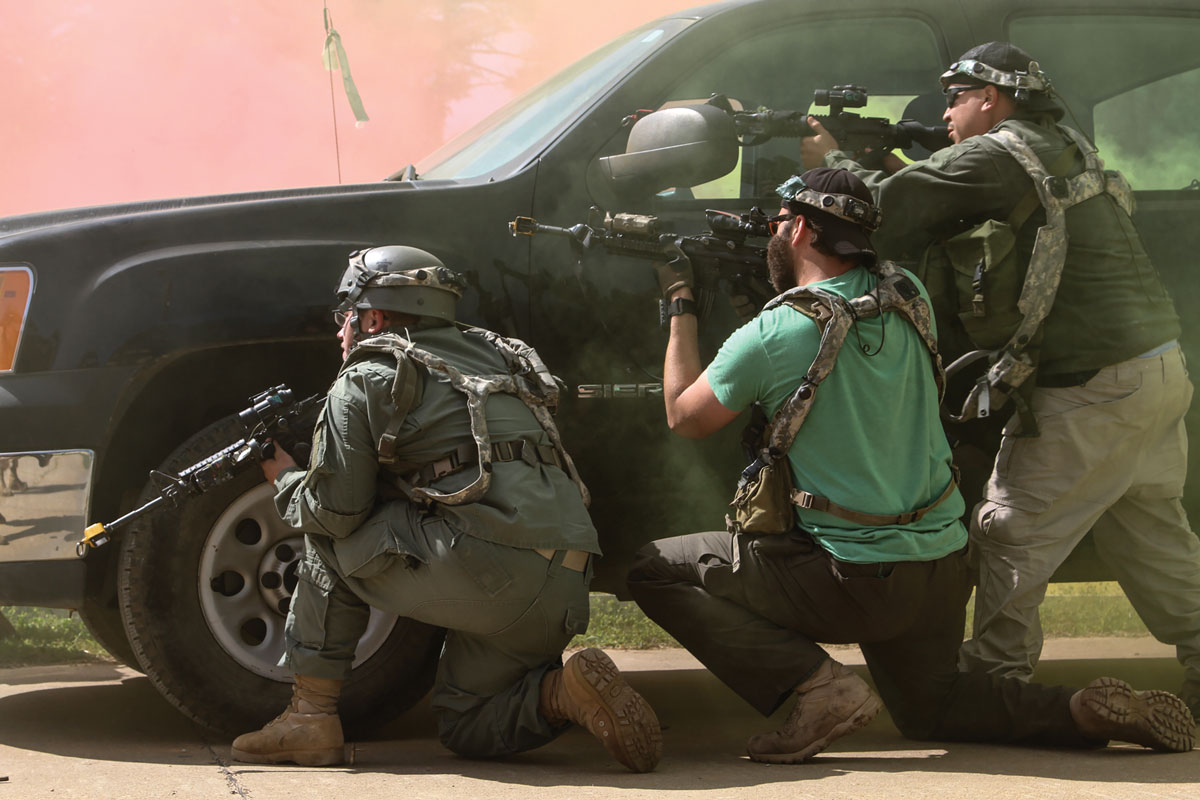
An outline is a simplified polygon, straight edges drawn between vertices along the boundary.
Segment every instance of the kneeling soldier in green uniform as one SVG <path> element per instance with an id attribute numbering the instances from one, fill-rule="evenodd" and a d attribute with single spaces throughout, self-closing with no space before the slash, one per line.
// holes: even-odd
<path id="1" fill-rule="evenodd" d="M 279 718 L 233 742 L 233 758 L 258 763 L 340 764 L 344 741 L 336 703 L 372 607 L 448 629 L 432 699 L 440 737 L 447 748 L 469 757 L 497 757 L 538 747 L 552 740 L 572 722 L 586 726 L 626 768 L 640 772 L 653 769 L 661 756 L 661 735 L 655 713 L 601 650 L 582 650 L 562 665 L 562 649 L 587 627 L 591 557 L 600 551 L 586 507 L 586 491 L 551 419 L 558 386 L 532 348 L 481 329 L 460 330 L 454 323 L 455 304 L 466 286 L 462 278 L 424 250 L 387 245 L 355 252 L 339 284 L 337 319 L 345 364 L 328 393 L 306 472 L 284 452 L 262 466 L 278 491 L 275 502 L 283 520 L 308 535 L 287 624 L 285 664 L 296 674 L 293 701 Z"/>

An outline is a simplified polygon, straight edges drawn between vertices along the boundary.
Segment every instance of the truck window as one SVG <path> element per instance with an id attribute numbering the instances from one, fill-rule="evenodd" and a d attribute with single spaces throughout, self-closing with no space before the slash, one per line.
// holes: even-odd
<path id="1" fill-rule="evenodd" d="M 807 110 L 815 114 L 827 114 L 829 110 L 812 104 L 814 90 L 852 83 L 867 88 L 870 99 L 866 107 L 846 109 L 862 116 L 885 116 L 894 121 L 902 117 L 916 118 L 927 124 L 938 124 L 944 104 L 936 78 L 944 68 L 934 31 L 921 19 L 899 16 L 865 20 L 815 20 L 742 37 L 676 86 L 664 104 L 690 98 L 705 98 L 715 92 L 728 96 L 749 111 L 761 107 L 777 110 Z M 777 139 L 742 150 L 738 166 L 727 175 L 711 183 L 664 195 L 663 202 L 714 199 L 738 199 L 756 201 L 770 198 L 776 185 L 800 170 L 798 139 Z"/>
<path id="2" fill-rule="evenodd" d="M 1122 170 L 1135 190 L 1174 190 L 1200 187 L 1200 148 L 1196 147 L 1194 108 L 1200 85 L 1200 50 L 1194 45 L 1200 36 L 1200 19 L 1120 14 L 1033 17 L 1017 18 L 1009 28 L 1012 40 L 1039 58 L 1071 112 L 1064 121 L 1092 134 L 1107 167 Z"/>
<path id="3" fill-rule="evenodd" d="M 554 131 L 579 116 L 615 80 L 694 22 L 686 19 L 668 19 L 625 35 L 509 103 L 415 165 L 419 177 L 463 179 L 485 175 L 513 163 Z"/>

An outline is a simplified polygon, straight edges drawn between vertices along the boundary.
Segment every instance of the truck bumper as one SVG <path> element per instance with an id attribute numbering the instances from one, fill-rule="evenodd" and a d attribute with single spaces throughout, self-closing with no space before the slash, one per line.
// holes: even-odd
<path id="1" fill-rule="evenodd" d="M 94 452 L 88 450 L 0 452 L 0 566 L 21 563 L 76 560 L 75 543 L 82 537 L 93 481 Z M 2 578 L 0 584 L 0 603 L 10 594 L 8 578 Z"/>

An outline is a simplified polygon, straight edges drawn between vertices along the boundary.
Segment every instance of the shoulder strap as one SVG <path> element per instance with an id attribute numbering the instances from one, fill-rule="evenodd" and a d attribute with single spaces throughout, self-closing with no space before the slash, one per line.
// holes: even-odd
<path id="1" fill-rule="evenodd" d="M 1022 227 L 1036 209 L 1042 206 L 1036 186 L 1031 186 L 1029 190 L 1014 208 L 1007 221 L 1014 233 Z M 1076 144 L 1072 141 L 1047 169 L 1050 175 L 1064 178 L 1071 166 L 1078 148 Z"/>
<path id="2" fill-rule="evenodd" d="M 767 304 L 766 309 L 785 304 L 813 319 L 821 330 L 821 338 L 817 353 L 800 385 L 776 413 L 767 431 L 765 459 L 771 463 L 787 453 L 811 409 L 817 389 L 832 371 L 849 330 L 856 320 L 871 318 L 885 312 L 897 312 L 917 330 L 930 355 L 940 400 L 944 391 L 945 380 L 929 308 L 913 280 L 891 262 L 881 262 L 877 268 L 879 282 L 871 292 L 849 300 L 817 287 L 801 287 L 790 290 Z"/>
<path id="3" fill-rule="evenodd" d="M 766 433 L 766 446 L 759 456 L 760 463 L 769 464 L 785 457 L 814 403 L 816 391 L 832 371 L 848 331 L 856 320 L 870 318 L 886 312 L 897 312 L 917 331 L 931 358 L 939 400 L 944 392 L 945 378 L 933 329 L 930 309 L 913 280 L 892 262 L 881 262 L 877 268 L 879 281 L 875 289 L 862 296 L 849 300 L 820 289 L 803 287 L 791 290 L 768 304 L 768 308 L 785 304 L 813 319 L 821 329 L 821 339 L 817 354 L 801 384 L 776 413 Z M 880 526 L 911 523 L 918 520 L 953 494 L 957 481 L 956 477 L 947 486 L 940 496 L 927 506 L 901 514 L 887 515 L 865 513 L 843 507 L 828 499 L 793 486 L 790 496 L 791 502 L 803 508 L 819 510 L 861 525 Z"/>
<path id="4" fill-rule="evenodd" d="M 1003 129 L 983 135 L 1004 147 L 1032 179 L 1038 202 L 1045 209 L 1046 223 L 1038 230 L 1017 307 L 1023 318 L 1008 342 L 990 357 L 995 359 L 986 374 L 981 376 L 969 393 L 959 414 L 947 414 L 950 421 L 959 422 L 988 416 L 992 407 L 999 408 L 1010 398 L 1016 400 L 1026 431 L 1036 431 L 1036 425 L 1016 391 L 1035 371 L 1035 363 L 1025 351 L 1038 333 L 1055 300 L 1067 252 L 1068 238 L 1064 212 L 1073 206 L 1105 192 L 1130 214 L 1132 209 L 1132 197 L 1128 185 L 1119 174 L 1105 172 L 1094 147 L 1082 134 L 1064 126 L 1058 126 L 1058 132 L 1072 143 L 1048 170 L 1026 142 L 1010 130 Z M 1085 167 L 1080 174 L 1069 178 L 1062 175 L 1070 166 L 1060 164 L 1069 152 L 1073 156 L 1076 151 L 1083 154 Z"/>
<path id="5" fill-rule="evenodd" d="M 445 493 L 426 487 L 413 486 L 397 475 L 391 482 L 413 501 L 424 504 L 435 502 L 451 505 L 458 505 L 477 501 L 485 495 L 490 487 L 492 470 L 492 445 L 485 412 L 487 397 L 498 392 L 516 395 L 525 403 L 550 438 L 568 473 L 576 484 L 586 504 L 590 502 L 590 495 L 562 443 L 548 406 L 557 400 L 557 383 L 553 395 L 530 387 L 535 383 L 525 377 L 523 369 L 536 374 L 538 366 L 549 375 L 536 353 L 518 340 L 508 340 L 481 329 L 472 329 L 498 350 L 505 360 L 508 372 L 492 375 L 467 375 L 440 357 L 395 334 L 374 337 L 359 344 L 354 351 L 394 353 L 398 364 L 405 364 L 416 379 L 416 364 L 428 372 L 443 374 L 453 388 L 465 394 L 479 470 L 476 480 L 459 491 Z M 404 416 L 417 400 L 416 395 L 409 396 L 399 389 L 403 367 L 399 367 L 392 395 L 400 412 L 389 423 L 378 444 L 380 463 L 387 465 L 395 465 L 396 436 Z M 406 386 L 420 381 L 407 381 Z"/>
<path id="6" fill-rule="evenodd" d="M 407 355 L 413 347 L 411 342 L 396 334 L 382 334 L 360 342 L 352 351 L 341 369 L 342 373 L 352 364 L 363 360 L 373 354 L 385 353 L 393 356 L 396 361 L 396 372 L 393 382 L 391 395 L 395 410 L 377 444 L 379 462 L 386 464 L 395 463 L 396 437 L 404 420 L 413 407 L 419 404 L 422 395 L 423 383 L 412 360 Z"/>
<path id="7" fill-rule="evenodd" d="M 1068 208 L 1107 191 L 1109 180 L 1093 147 L 1080 134 L 1061 125 L 1057 130 L 1072 141 L 1072 146 L 1084 154 L 1085 168 L 1079 175 L 1069 178 L 1052 174 L 1041 162 L 1026 142 L 1009 130 L 1000 130 L 985 135 L 1000 143 L 1025 170 L 1032 179 L 1040 202 L 1046 212 L 1046 224 L 1039 229 L 1018 304 L 1023 319 L 1005 349 L 1018 354 L 1031 342 L 1054 302 L 1065 261 L 1068 239 L 1064 215 Z"/>

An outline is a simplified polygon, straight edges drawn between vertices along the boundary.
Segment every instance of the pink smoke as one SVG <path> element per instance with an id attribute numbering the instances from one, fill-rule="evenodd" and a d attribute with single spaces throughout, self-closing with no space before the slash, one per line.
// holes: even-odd
<path id="1" fill-rule="evenodd" d="M 135 0 L 41 0 L 7 6 L 0 32 L 0 98 L 6 113 L 0 119 L 0 216 L 50 209 L 157 198 L 337 183 L 329 77 L 320 62 L 324 33 L 320 0 L 181 0 L 158 4 Z M 685 0 L 606 0 L 581 17 L 582 4 L 545 0 L 493 0 L 489 2 L 386 2 L 382 0 L 329 0 L 334 24 L 342 36 L 354 77 L 371 121 L 357 128 L 335 72 L 335 101 L 343 183 L 377 180 L 417 160 L 515 95 L 633 26 L 691 4 Z"/>

